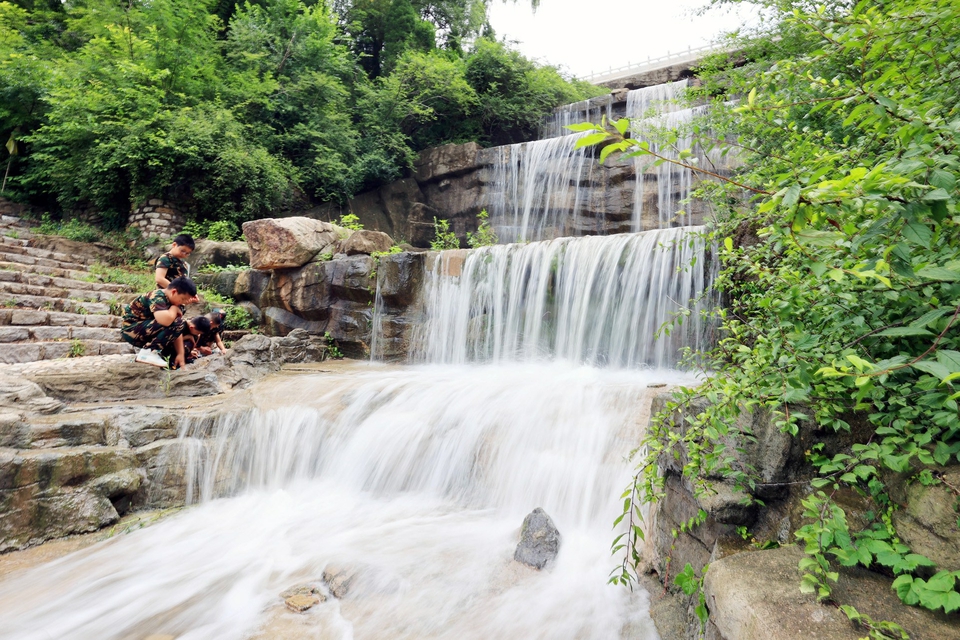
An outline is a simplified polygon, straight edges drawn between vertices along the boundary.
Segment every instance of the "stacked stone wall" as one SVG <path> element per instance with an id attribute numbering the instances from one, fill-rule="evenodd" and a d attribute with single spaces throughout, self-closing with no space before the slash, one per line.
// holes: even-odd
<path id="1" fill-rule="evenodd" d="M 175 203 L 160 199 L 151 199 L 133 210 L 128 219 L 128 228 L 138 229 L 144 237 L 150 238 L 154 237 L 164 239 L 168 239 L 178 234 L 182 229 L 187 219 Z"/>

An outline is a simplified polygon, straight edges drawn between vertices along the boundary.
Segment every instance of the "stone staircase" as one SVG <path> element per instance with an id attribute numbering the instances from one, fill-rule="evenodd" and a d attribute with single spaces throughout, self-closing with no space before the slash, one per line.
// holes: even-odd
<path id="1" fill-rule="evenodd" d="M 118 314 L 121 304 L 134 292 L 125 285 L 101 282 L 91 269 L 96 260 L 87 256 L 73 255 L 29 246 L 34 235 L 25 221 L 9 216 L 0 216 L 0 364 L 13 364 L 70 357 L 133 353 L 133 348 L 121 341 L 119 329 L 122 321 Z"/>

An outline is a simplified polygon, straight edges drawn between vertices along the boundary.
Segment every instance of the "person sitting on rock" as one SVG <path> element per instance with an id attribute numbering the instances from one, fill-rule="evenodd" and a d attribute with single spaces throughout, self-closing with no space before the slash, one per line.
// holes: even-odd
<path id="1" fill-rule="evenodd" d="M 155 280 L 158 287 L 162 289 L 167 287 L 176 278 L 189 276 L 189 267 L 185 261 L 195 248 L 195 243 L 192 237 L 184 233 L 175 237 L 170 250 L 158 257 L 155 263 Z"/>
<path id="2" fill-rule="evenodd" d="M 210 320 L 205 316 L 198 316 L 185 322 L 184 330 L 182 335 L 184 359 L 186 364 L 190 364 L 200 357 L 201 354 L 197 347 L 200 338 L 211 331 Z M 170 344 L 159 354 L 167 361 L 175 360 L 176 356 L 175 344 Z"/>
<path id="3" fill-rule="evenodd" d="M 197 290 L 195 285 L 189 278 L 181 277 L 175 279 L 165 287 L 139 296 L 125 307 L 121 332 L 122 339 L 140 350 L 135 361 L 161 367 L 167 367 L 168 363 L 160 354 L 171 344 L 174 351 L 174 368 L 185 365 L 185 358 L 183 340 L 185 325 L 183 318 L 183 306 L 197 300 Z"/>
<path id="4" fill-rule="evenodd" d="M 224 329 L 224 322 L 227 314 L 221 309 L 214 309 L 205 317 L 209 320 L 210 326 L 210 330 L 201 335 L 198 340 L 197 347 L 201 355 L 207 356 L 212 354 L 214 343 L 219 350 L 221 354 L 226 354 L 226 349 L 222 337 Z"/>

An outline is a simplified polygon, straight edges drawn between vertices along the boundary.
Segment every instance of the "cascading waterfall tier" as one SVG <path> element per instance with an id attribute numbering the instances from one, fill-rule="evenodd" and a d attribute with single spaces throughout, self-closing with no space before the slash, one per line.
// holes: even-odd
<path id="1" fill-rule="evenodd" d="M 534 243 L 491 246 L 468 252 L 441 252 L 426 283 L 425 300 L 426 320 L 412 346 L 411 360 L 446 363 L 524 360 L 554 358 L 606 367 L 675 367 L 684 348 L 701 349 L 711 341 L 711 324 L 701 313 L 710 307 L 709 288 L 712 276 L 701 226 L 602 237 L 566 238 Z M 681 325 L 662 331 L 662 326 L 680 313 L 685 316 Z"/>
<path id="2" fill-rule="evenodd" d="M 608 95 L 565 105 L 555 110 L 553 114 L 544 120 L 540 133 L 540 139 L 547 139 L 567 135 L 571 133 L 567 126 L 587 121 L 598 123 L 605 114 L 610 119 L 613 115 L 613 107 L 614 101 L 612 93 Z"/>
<path id="3" fill-rule="evenodd" d="M 623 456 L 640 440 L 650 405 L 650 383 L 686 381 L 679 373 L 603 370 L 554 364 L 489 367 L 356 367 L 334 373 L 280 378 L 257 389 L 257 409 L 186 424 L 160 463 L 171 474 L 187 478 L 194 506 L 161 522 L 0 582 L 0 639 L 27 640 L 50 637 L 107 640 L 167 636 L 188 640 L 307 638 L 322 640 L 477 640 L 531 637 L 577 640 L 653 640 L 658 637 L 647 612 L 647 599 L 607 585 L 611 523 L 620 491 L 632 473 Z M 558 557 L 548 569 L 538 572 L 512 561 L 522 517 L 538 505 L 550 513 L 564 537 Z M 303 581 L 317 581 L 330 566 L 350 568 L 350 590 L 301 614 L 287 612 L 278 593 Z"/>
<path id="4" fill-rule="evenodd" d="M 704 204 L 686 205 L 696 177 L 690 168 L 667 162 L 654 167 L 652 157 L 644 156 L 598 164 L 594 149 L 576 148 L 576 141 L 585 134 L 568 132 L 563 126 L 584 121 L 599 122 L 601 115 L 612 116 L 613 97 L 571 104 L 557 110 L 545 127 L 543 140 L 499 147 L 483 203 L 502 242 L 526 242 L 572 236 L 601 235 L 691 225 L 704 221 Z M 625 116 L 632 120 L 631 136 L 649 144 L 651 150 L 664 157 L 677 160 L 679 150 L 692 148 L 693 159 L 684 160 L 688 164 L 697 163 L 721 174 L 729 168 L 731 159 L 719 153 L 708 153 L 694 143 L 691 129 L 698 118 L 707 112 L 707 107 L 685 108 L 684 91 L 689 83 L 684 80 L 626 92 Z M 668 144 L 662 143 L 668 130 L 676 137 Z"/>

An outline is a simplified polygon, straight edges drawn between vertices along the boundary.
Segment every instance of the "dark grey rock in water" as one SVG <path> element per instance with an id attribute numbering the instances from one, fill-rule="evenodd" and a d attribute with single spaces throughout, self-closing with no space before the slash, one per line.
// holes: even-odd
<path id="1" fill-rule="evenodd" d="M 515 560 L 540 570 L 550 562 L 556 558 L 560 545 L 561 537 L 551 518 L 547 515 L 543 509 L 538 507 L 525 517 L 521 531 L 520 539 L 514 555 Z"/>

